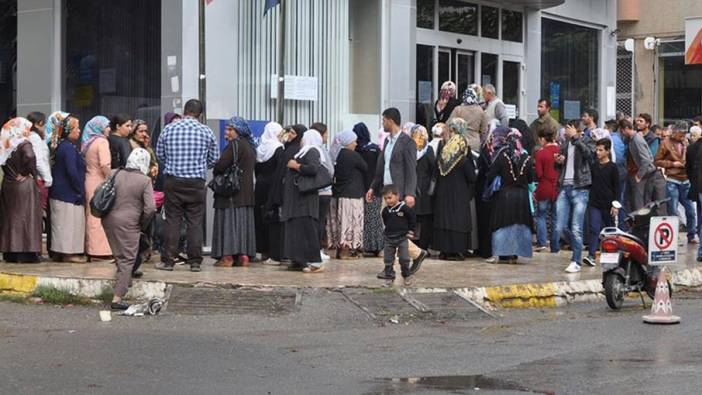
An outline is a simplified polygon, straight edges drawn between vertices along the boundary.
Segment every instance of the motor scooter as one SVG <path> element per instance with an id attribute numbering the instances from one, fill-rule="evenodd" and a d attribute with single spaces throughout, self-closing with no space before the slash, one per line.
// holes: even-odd
<path id="1" fill-rule="evenodd" d="M 661 206 L 665 208 L 665 203 L 670 199 L 665 199 L 651 202 L 626 216 L 625 220 L 629 228 L 629 232 L 625 232 L 616 227 L 605 227 L 600 233 L 600 262 L 603 272 L 603 284 L 606 300 L 609 307 L 614 310 L 618 310 L 622 307 L 624 299 L 630 292 L 638 292 L 644 304 L 642 290 L 653 300 L 660 268 L 648 265 L 648 240 L 651 217 L 657 212 Z M 622 204 L 614 200 L 613 207 L 620 209 Z M 671 294 L 672 289 L 668 283 Z"/>

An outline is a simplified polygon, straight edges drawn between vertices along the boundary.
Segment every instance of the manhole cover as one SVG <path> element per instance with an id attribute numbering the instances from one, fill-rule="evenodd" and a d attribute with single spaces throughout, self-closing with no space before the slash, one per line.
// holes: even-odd
<path id="1" fill-rule="evenodd" d="M 420 312 L 404 299 L 400 294 L 393 290 L 382 289 L 372 290 L 347 289 L 342 292 L 346 298 L 373 318 L 382 319 L 395 316 L 405 316 L 416 315 Z"/>
<path id="2" fill-rule="evenodd" d="M 405 295 L 406 298 L 417 302 L 418 306 L 436 318 L 443 319 L 467 319 L 484 317 L 485 313 L 463 298 L 452 292 L 426 293 L 422 293 L 412 292 Z"/>
<path id="3" fill-rule="evenodd" d="M 300 303 L 301 295 L 298 296 L 295 290 L 264 290 L 242 289 L 174 287 L 168 300 L 167 311 L 173 313 L 195 315 L 218 314 L 248 314 L 271 315 L 287 314 L 295 310 L 296 306 Z"/>

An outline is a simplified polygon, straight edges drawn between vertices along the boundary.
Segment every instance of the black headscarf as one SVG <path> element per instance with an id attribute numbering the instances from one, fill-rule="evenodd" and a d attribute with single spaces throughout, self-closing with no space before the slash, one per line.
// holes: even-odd
<path id="1" fill-rule="evenodd" d="M 275 175 L 266 204 L 266 210 L 269 211 L 281 206 L 283 199 L 283 182 L 287 169 L 287 164 L 301 148 L 301 143 L 304 132 L 308 129 L 303 125 L 298 124 L 290 126 L 285 126 L 285 130 L 293 129 L 296 133 L 296 137 L 293 139 L 285 143 L 284 148 L 283 159 L 278 165 L 275 171 Z"/>
<path id="2" fill-rule="evenodd" d="M 372 143 L 370 137 L 370 133 L 365 123 L 360 122 L 353 126 L 353 131 L 357 137 L 357 143 L 356 152 L 376 152 L 380 151 L 380 147 L 376 144 Z"/>

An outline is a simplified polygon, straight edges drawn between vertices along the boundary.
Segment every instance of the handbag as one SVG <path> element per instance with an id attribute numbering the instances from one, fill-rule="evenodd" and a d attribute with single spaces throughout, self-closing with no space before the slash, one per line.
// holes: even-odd
<path id="1" fill-rule="evenodd" d="M 236 140 L 234 140 L 232 145 L 234 154 L 233 155 L 233 163 L 227 170 L 220 174 L 215 175 L 212 180 L 208 183 L 208 187 L 213 191 L 215 195 L 223 197 L 231 197 L 240 191 L 241 186 L 240 184 L 241 176 L 243 172 L 239 167 L 237 161 L 238 144 Z"/>
<path id="2" fill-rule="evenodd" d="M 322 165 L 314 176 L 310 176 L 298 175 L 295 180 L 295 184 L 300 192 L 304 194 L 309 193 L 316 192 L 320 189 L 322 189 L 332 185 L 332 177 L 327 169 Z"/>
<path id="3" fill-rule="evenodd" d="M 496 193 L 500 190 L 501 186 L 501 176 L 497 175 L 490 184 L 486 184 L 482 194 L 482 200 L 487 202 L 493 199 Z"/>
<path id="4" fill-rule="evenodd" d="M 111 210 L 114 205 L 115 196 L 116 194 L 114 182 L 116 176 L 122 169 L 118 169 L 111 177 L 97 187 L 93 196 L 90 201 L 90 209 L 91 213 L 94 217 L 101 218 L 105 217 Z"/>

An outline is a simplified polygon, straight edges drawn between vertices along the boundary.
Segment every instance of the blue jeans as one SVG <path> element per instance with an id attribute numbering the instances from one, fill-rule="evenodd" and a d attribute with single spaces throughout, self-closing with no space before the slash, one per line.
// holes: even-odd
<path id="1" fill-rule="evenodd" d="M 557 216 L 556 207 L 556 203 L 549 200 L 539 201 L 537 203 L 535 220 L 537 233 L 537 244 L 540 248 L 546 246 L 548 235 L 548 229 L 547 224 L 548 216 L 549 212 L 551 216 L 550 224 L 551 228 L 550 247 L 551 252 L 559 252 L 559 235 L 556 229 Z"/>
<path id="2" fill-rule="evenodd" d="M 614 227 L 614 222 L 609 210 L 603 210 L 593 207 L 589 207 L 589 223 L 590 231 L 589 235 L 590 239 L 589 244 L 589 257 L 594 258 L 599 244 L 599 234 L 603 227 Z"/>
<path id="3" fill-rule="evenodd" d="M 668 202 L 668 215 L 677 217 L 678 215 L 677 206 L 678 208 L 678 202 L 682 204 L 684 208 L 686 220 L 687 236 L 688 240 L 694 239 L 697 232 L 696 230 L 697 220 L 692 202 L 687 198 L 690 187 L 689 181 L 681 183 L 669 182 L 666 183 L 667 197 L 671 199 Z"/>
<path id="4" fill-rule="evenodd" d="M 584 216 L 587 208 L 589 197 L 589 189 L 585 188 L 580 188 L 576 189 L 571 186 L 563 186 L 558 196 L 557 203 L 557 224 L 556 228 L 559 235 L 564 236 L 570 245 L 573 252 L 571 260 L 580 265 L 582 260 L 583 240 L 583 230 Z M 572 219 L 569 227 L 569 219 L 571 215 L 572 210 Z M 570 232 L 565 231 L 570 228 Z"/>
<path id="5" fill-rule="evenodd" d="M 700 242 L 700 244 L 698 250 L 698 257 L 702 257 L 702 221 L 698 227 Z M 698 203 L 699 201 L 698 207 L 700 212 L 702 213 L 702 193 L 698 193 Z"/>

